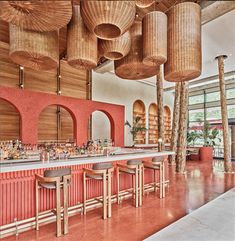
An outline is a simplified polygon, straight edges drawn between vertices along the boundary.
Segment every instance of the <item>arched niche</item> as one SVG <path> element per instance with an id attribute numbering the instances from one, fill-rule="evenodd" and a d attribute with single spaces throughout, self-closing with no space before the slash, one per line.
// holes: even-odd
<path id="1" fill-rule="evenodd" d="M 170 143 L 171 135 L 171 111 L 169 107 L 168 106 L 164 106 L 164 131 L 165 143 Z"/>
<path id="2" fill-rule="evenodd" d="M 140 119 L 139 123 L 142 127 L 146 127 L 145 110 L 145 106 L 142 100 L 136 100 L 133 105 L 133 121 L 132 125 L 134 124 L 136 117 L 140 117 Z M 134 141 L 135 141 L 135 144 L 145 144 L 146 142 L 145 132 L 143 131 L 144 132 L 139 132 L 136 137 Z"/>
<path id="3" fill-rule="evenodd" d="M 39 142 L 48 141 L 62 141 L 60 142 L 74 141 L 74 125 L 75 127 L 74 121 L 72 116 L 68 110 L 58 105 L 51 105 L 47 107 L 40 113 L 38 123 L 38 140 Z"/>
<path id="4" fill-rule="evenodd" d="M 157 118 L 157 113 L 158 111 L 157 104 L 153 103 L 151 103 L 149 107 L 148 116 L 148 136 L 149 144 L 157 144 L 158 142 L 158 135 Z"/>
<path id="5" fill-rule="evenodd" d="M 95 140 L 99 139 L 102 140 L 108 139 L 109 140 L 113 139 L 112 134 L 112 125 L 111 125 L 109 117 L 103 111 L 99 111 L 97 110 L 92 113 L 90 118 L 91 124 L 90 122 L 91 131 L 89 137 L 90 135 L 90 139 Z"/>
<path id="6" fill-rule="evenodd" d="M 7 101 L 0 98 L 0 141 L 13 140 L 18 140 L 20 139 L 20 135 L 21 117 L 19 111 L 10 103 Z"/>

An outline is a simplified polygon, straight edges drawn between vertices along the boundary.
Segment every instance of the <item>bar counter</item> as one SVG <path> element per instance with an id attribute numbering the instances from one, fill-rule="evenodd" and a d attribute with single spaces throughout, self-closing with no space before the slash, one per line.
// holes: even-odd
<path id="1" fill-rule="evenodd" d="M 25 160 L 9 161 L 0 161 L 0 237 L 26 230 L 34 227 L 35 218 L 35 174 L 43 175 L 44 169 L 55 169 L 63 167 L 70 167 L 72 171 L 72 181 L 69 188 L 69 215 L 80 213 L 82 208 L 83 192 L 82 180 L 83 168 L 92 168 L 92 164 L 104 162 L 113 162 L 114 168 L 117 163 L 123 163 L 127 160 L 138 159 L 145 160 L 149 160 L 153 157 L 160 156 L 165 156 L 165 161 L 166 179 L 168 179 L 167 157 L 175 153 L 171 151 L 159 152 L 155 150 L 145 150 L 129 153 L 125 153 L 125 149 L 121 149 L 124 150 L 123 154 L 119 154 L 108 156 L 103 156 L 83 157 L 74 159 L 49 161 L 47 162 Z M 40 196 L 40 211 L 46 212 L 44 216 L 40 221 L 42 223 L 51 222 L 56 219 L 50 211 L 55 207 L 55 194 L 53 190 L 46 190 L 42 189 Z M 102 187 L 101 183 L 93 180 L 88 181 L 87 189 L 88 199 L 92 200 L 91 203 L 91 208 L 99 207 L 99 203 L 94 203 L 94 198 L 101 196 L 102 192 Z M 122 174 L 120 182 L 120 189 L 124 192 L 131 187 L 131 177 Z M 116 192 L 117 188 L 116 177 L 116 172 L 114 172 L 112 179 L 112 198 L 113 202 L 116 202 Z M 147 185 L 153 182 L 153 174 L 151 171 L 145 170 L 145 184 Z"/>

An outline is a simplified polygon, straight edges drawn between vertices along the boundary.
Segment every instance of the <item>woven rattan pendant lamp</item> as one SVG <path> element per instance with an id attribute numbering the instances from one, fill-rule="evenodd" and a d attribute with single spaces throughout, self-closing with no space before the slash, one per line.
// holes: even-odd
<path id="1" fill-rule="evenodd" d="M 138 6 L 140 8 L 146 8 L 152 5 L 155 1 L 156 0 L 136 0 L 136 6 Z"/>
<path id="2" fill-rule="evenodd" d="M 129 31 L 128 31 L 121 36 L 113 40 L 99 40 L 99 51 L 101 55 L 108 59 L 112 60 L 116 60 L 120 59 L 124 57 L 129 53 L 131 46 L 131 37 Z"/>
<path id="3" fill-rule="evenodd" d="M 3 20 L 26 29 L 38 31 L 51 31 L 56 30 L 66 25 L 71 19 L 72 11 L 71 1 L 41 1 L 37 0 L 35 1 L 0 1 L 0 18 Z"/>
<path id="4" fill-rule="evenodd" d="M 67 47 L 67 53 L 68 63 L 72 66 L 76 68 L 81 68 L 90 70 L 91 69 L 95 68 L 97 64 L 98 52 L 97 37 L 87 29 L 84 23 L 80 13 L 80 6 L 76 5 L 74 6 L 73 7 L 73 15 L 71 21 L 68 26 Z"/>
<path id="5" fill-rule="evenodd" d="M 58 31 L 46 32 L 37 32 L 23 29 L 20 27 L 10 24 L 9 33 L 10 31 L 10 48 L 9 55 L 13 62 L 25 67 L 28 67 L 35 70 L 49 70 L 57 67 L 59 63 L 59 48 Z"/>
<path id="6" fill-rule="evenodd" d="M 129 54 L 125 57 L 119 60 L 115 61 L 114 60 L 115 66 L 115 71 L 116 75 L 120 77 L 120 78 L 133 80 L 144 79 L 150 77 L 151 77 L 157 74 L 159 70 L 160 69 L 155 66 L 148 66 L 142 63 L 143 56 L 142 49 L 142 23 L 136 21 L 132 26 L 130 29 L 131 39 L 131 48 Z"/>
<path id="7" fill-rule="evenodd" d="M 84 22 L 90 31 L 96 34 L 97 37 L 101 39 L 112 39 L 116 38 L 120 36 L 128 30 L 134 21 L 136 9 L 135 6 L 135 1 L 108 1 L 100 0 L 96 1 L 90 0 L 88 1 L 81 1 L 81 12 Z"/>
<path id="8" fill-rule="evenodd" d="M 153 11 L 145 15 L 145 16 L 142 21 L 143 39 L 143 63 L 152 66 L 158 66 L 165 63 L 167 59 L 167 15 L 162 12 L 157 11 Z"/>
<path id="9" fill-rule="evenodd" d="M 167 52 L 168 56 L 167 61 L 165 64 L 164 71 L 165 79 L 172 82 L 185 81 L 191 80 L 200 76 L 201 72 L 201 9 L 199 5 L 195 3 L 191 2 L 184 2 L 176 5 L 169 10 L 168 15 L 168 48 Z"/>

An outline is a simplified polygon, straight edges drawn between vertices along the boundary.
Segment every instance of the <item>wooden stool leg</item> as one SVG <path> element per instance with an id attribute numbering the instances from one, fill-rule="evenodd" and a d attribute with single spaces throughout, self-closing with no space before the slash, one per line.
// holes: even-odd
<path id="1" fill-rule="evenodd" d="M 164 199 L 165 195 L 165 167 L 164 162 L 163 160 L 162 167 L 162 196 Z"/>
<path id="2" fill-rule="evenodd" d="M 120 190 L 120 178 L 119 174 L 120 176 L 119 167 L 117 167 L 116 171 L 117 169 L 117 203 L 120 204 L 120 198 L 119 194 Z"/>
<path id="3" fill-rule="evenodd" d="M 111 200 L 111 194 L 112 196 L 111 191 L 111 173 L 109 170 L 108 175 L 108 217 L 110 218 L 112 214 L 111 213 L 111 203 L 112 205 Z"/>
<path id="4" fill-rule="evenodd" d="M 153 172 L 154 170 L 154 192 L 156 192 L 156 182 L 157 184 L 156 177 L 156 170 L 154 168 Z"/>
<path id="5" fill-rule="evenodd" d="M 56 215 L 57 231 L 57 237 L 60 237 L 61 235 L 61 209 L 60 194 L 60 183 L 58 180 L 56 183 Z"/>
<path id="6" fill-rule="evenodd" d="M 38 219 L 39 213 L 39 189 L 38 180 L 36 180 L 35 185 L 35 209 L 36 213 L 35 218 L 35 222 L 36 230 L 39 230 L 39 217 Z"/>
<path id="7" fill-rule="evenodd" d="M 86 215 L 86 172 L 83 172 L 83 214 Z"/>
<path id="8" fill-rule="evenodd" d="M 63 184 L 64 198 L 64 234 L 67 234 L 68 232 L 68 181 L 69 180 L 65 179 Z"/>
<path id="9" fill-rule="evenodd" d="M 135 172 L 135 206 L 138 207 L 138 167 L 136 167 Z"/>
<path id="10" fill-rule="evenodd" d="M 162 194 L 163 189 L 162 188 L 162 162 L 160 165 L 160 171 L 159 169 L 160 175 L 160 181 L 159 179 L 160 183 L 160 198 L 164 197 L 163 196 L 163 192 Z"/>
<path id="11" fill-rule="evenodd" d="M 142 167 L 140 164 L 138 170 L 139 168 L 139 175 L 138 173 L 139 177 L 139 189 L 138 187 L 139 191 L 139 206 L 142 206 Z"/>
<path id="12" fill-rule="evenodd" d="M 107 217 L 107 178 L 106 174 L 103 174 L 103 219 L 106 219 Z"/>
<path id="13" fill-rule="evenodd" d="M 144 167 L 142 167 L 142 193 L 144 197 L 145 192 L 145 188 L 144 187 L 145 184 L 144 173 L 145 175 L 144 171 Z"/>

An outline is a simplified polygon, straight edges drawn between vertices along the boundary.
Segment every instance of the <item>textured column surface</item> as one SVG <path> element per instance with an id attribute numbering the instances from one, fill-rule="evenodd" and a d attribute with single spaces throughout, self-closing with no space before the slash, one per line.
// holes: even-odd
<path id="1" fill-rule="evenodd" d="M 219 73 L 220 93 L 221 106 L 222 122 L 223 130 L 224 158 L 224 164 L 225 172 L 231 172 L 232 170 L 231 157 L 229 139 L 229 134 L 228 117 L 227 108 L 226 91 L 225 87 L 224 70 L 224 62 L 225 56 L 219 56 L 218 58 L 217 56 L 218 62 Z"/>
<path id="2" fill-rule="evenodd" d="M 173 119 L 172 125 L 171 142 L 171 150 L 175 152 L 176 152 L 177 148 L 178 135 L 179 127 L 179 122 L 180 104 L 180 96 L 181 86 L 181 82 L 177 82 L 175 86 L 175 97 L 174 102 Z M 175 163 L 175 155 L 173 155 L 169 157 L 169 159 L 170 163 L 174 165 Z"/>
<path id="3" fill-rule="evenodd" d="M 187 138 L 187 126 L 188 106 L 188 83 L 186 82 L 182 82 L 181 84 L 180 103 L 179 126 L 178 138 L 177 147 L 176 166 L 176 172 L 183 173 L 184 173 L 185 169 L 186 162 L 186 158 Z"/>
<path id="4" fill-rule="evenodd" d="M 157 90 L 157 96 L 158 116 L 158 138 L 161 138 L 162 140 L 162 150 L 164 150 L 165 149 L 164 144 L 164 113 L 163 96 L 163 66 L 160 66 L 160 70 L 158 75 L 157 73 L 156 84 L 156 88 L 157 86 L 156 92 Z"/>

